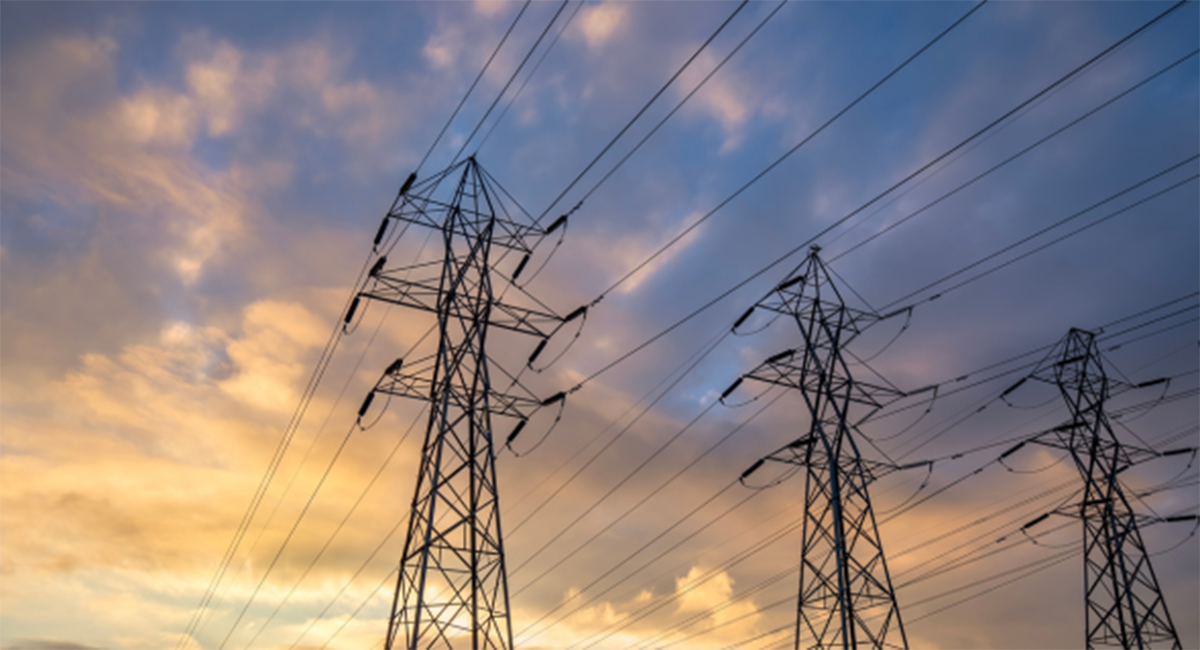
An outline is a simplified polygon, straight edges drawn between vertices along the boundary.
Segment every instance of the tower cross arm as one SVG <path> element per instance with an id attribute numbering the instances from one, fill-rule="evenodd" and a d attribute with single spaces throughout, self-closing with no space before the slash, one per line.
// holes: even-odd
<path id="1" fill-rule="evenodd" d="M 379 393 L 397 397 L 410 398 L 425 401 L 431 401 L 433 383 L 432 378 L 432 361 L 428 370 L 421 369 L 418 364 L 412 364 L 418 367 L 413 371 L 398 371 L 386 375 L 379 381 L 374 390 Z M 487 411 L 491 414 L 496 415 L 524 419 L 541 406 L 542 401 L 530 396 L 521 396 L 490 389 L 488 393 Z"/>
<path id="2" fill-rule="evenodd" d="M 361 297 L 438 314 L 440 289 L 436 280 L 412 280 L 397 278 L 384 272 L 375 276 L 378 281 L 371 288 L 360 293 Z M 491 303 L 488 325 L 503 329 L 544 338 L 550 335 L 565 319 L 557 314 L 547 310 L 534 309 L 499 301 Z"/>

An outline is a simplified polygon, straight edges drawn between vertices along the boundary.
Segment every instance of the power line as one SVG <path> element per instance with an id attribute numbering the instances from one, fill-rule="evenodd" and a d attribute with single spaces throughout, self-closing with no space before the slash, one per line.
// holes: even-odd
<path id="1" fill-rule="evenodd" d="M 869 88 L 811 133 L 756 175 L 746 182 L 720 203 L 698 219 L 603 291 L 592 303 L 597 303 L 609 293 L 632 277 L 668 249 L 677 243 L 705 221 L 756 183 L 820 133 L 907 66 L 985 4 L 988 0 L 982 0 L 965 14 Z"/>
<path id="2" fill-rule="evenodd" d="M 567 5 L 568 0 L 563 0 L 549 22 L 538 37 L 518 66 L 513 72 L 504 86 L 455 155 L 454 160 L 458 159 L 490 115 L 531 57 Z"/>
<path id="3" fill-rule="evenodd" d="M 1183 166 L 1200 159 L 1200 155 L 1194 155 L 1068 216 L 943 277 L 890 302 L 882 308 L 888 309 L 898 304 L 966 272 L 990 260 L 1078 218 Z M 924 300 L 930 301 L 988 275 L 1017 261 L 1051 246 L 1174 190 L 1200 177 L 1194 174 L 1186 179 L 1128 205 L 1068 234 L 1020 255 L 980 274 L 954 285 L 938 294 Z"/>
<path id="4" fill-rule="evenodd" d="M 416 168 L 416 172 L 420 171 L 455 118 L 487 70 L 529 6 L 532 0 L 526 0 L 514 19 L 474 80 L 434 140 Z"/>
<path id="5" fill-rule="evenodd" d="M 543 211 L 534 221 L 535 224 L 539 223 L 609 150 L 690 65 L 727 26 L 740 11 L 748 4 L 749 0 L 743 0 L 734 10 L 701 45 L 676 71 L 660 88 L 602 149 L 568 185 Z"/>
<path id="6" fill-rule="evenodd" d="M 477 154 L 491 137 L 497 127 L 501 123 L 511 107 L 523 92 L 529 82 L 558 42 L 565 31 L 572 22 L 584 5 L 584 1 L 580 0 L 550 43 L 516 92 L 506 105 L 497 119 L 492 125 L 481 141 L 476 150 Z"/>
<path id="7" fill-rule="evenodd" d="M 1199 48 L 1168 65 L 1059 128 L 977 175 L 915 211 L 908 214 L 838 254 L 830 260 L 830 264 L 880 237 L 977 182 L 1080 123 L 1200 53 Z"/>
<path id="8" fill-rule="evenodd" d="M 818 239 L 868 208 L 898 188 L 978 138 L 1039 98 L 1050 92 L 1144 31 L 1184 4 L 1187 0 L 1179 2 L 1073 69 L 946 151 L 915 170 L 859 207 L 733 286 L 650 338 L 584 378 L 572 390 L 577 390 L 590 381 L 631 357 L 785 261 Z M 910 61 L 935 43 L 977 9 L 978 5 L 941 33 L 909 59 Z M 760 177 L 784 159 L 780 158 L 752 181 Z M 666 248 L 661 248 L 651 256 L 659 255 Z M 697 227 L 699 221 L 688 228 Z M 676 237 L 672 242 L 678 241 L 680 237 Z M 746 184 L 738 193 L 747 188 Z M 727 199 L 722 205 L 732 199 Z"/>

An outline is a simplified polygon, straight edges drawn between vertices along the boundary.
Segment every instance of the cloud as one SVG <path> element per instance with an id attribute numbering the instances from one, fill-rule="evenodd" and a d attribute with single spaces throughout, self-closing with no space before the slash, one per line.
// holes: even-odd
<path id="1" fill-rule="evenodd" d="M 589 48 L 594 50 L 602 47 L 610 41 L 626 23 L 628 16 L 627 7 L 620 3 L 610 1 L 583 9 L 578 20 L 578 30 L 583 36 Z"/>
<path id="2" fill-rule="evenodd" d="M 94 650 L 98 647 L 67 641 L 63 641 L 44 639 L 17 639 L 2 646 L 6 650 Z"/>

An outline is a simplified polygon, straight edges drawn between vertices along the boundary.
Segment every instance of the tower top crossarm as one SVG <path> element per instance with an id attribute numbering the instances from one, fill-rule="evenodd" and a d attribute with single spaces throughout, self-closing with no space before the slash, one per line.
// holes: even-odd
<path id="1" fill-rule="evenodd" d="M 411 177 L 387 214 L 387 218 L 440 230 L 451 224 L 452 234 L 467 237 L 474 237 L 484 228 L 492 227 L 491 245 L 528 253 L 536 242 L 560 225 L 558 221 L 543 227 L 471 156 L 446 169 L 420 180 Z M 453 179 L 456 174 L 465 174 L 469 182 L 464 184 L 462 200 L 457 200 L 452 196 L 437 196 L 436 189 L 448 179 Z M 452 211 L 456 212 L 453 219 L 449 218 Z"/>
<path id="2" fill-rule="evenodd" d="M 848 306 L 829 269 L 819 255 L 820 248 L 814 245 L 805 260 L 755 305 L 754 310 L 759 308 L 785 315 L 795 315 L 808 311 L 813 307 L 818 307 L 825 311 L 838 311 L 841 319 L 838 323 L 844 337 L 839 342 L 844 345 L 872 324 L 883 319 L 869 305 L 866 310 Z"/>
<path id="3" fill-rule="evenodd" d="M 1110 425 L 1105 406 L 1114 388 L 1125 389 L 1143 387 L 1116 380 L 1108 375 L 1100 351 L 1095 332 L 1072 327 L 1031 373 L 1008 389 L 1005 394 L 1011 392 L 1028 380 L 1056 386 L 1071 411 L 1071 419 L 1057 426 L 1033 436 L 1029 441 L 1048 446 L 1062 448 L 1073 435 L 1098 436 L 1100 445 L 1115 445 L 1118 455 L 1118 468 L 1123 469 L 1143 461 L 1159 457 L 1159 452 L 1120 441 Z"/>

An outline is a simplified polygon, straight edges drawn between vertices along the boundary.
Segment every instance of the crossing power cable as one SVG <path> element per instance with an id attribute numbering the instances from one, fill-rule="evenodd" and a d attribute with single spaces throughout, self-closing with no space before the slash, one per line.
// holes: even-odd
<path id="1" fill-rule="evenodd" d="M 608 294 L 627 281 L 727 205 L 768 174 L 846 113 L 906 67 L 983 6 L 988 0 L 982 0 L 899 65 L 844 107 L 815 130 L 753 177 L 748 180 L 730 195 L 658 249 L 600 293 L 592 304 L 597 304 Z"/>
<path id="2" fill-rule="evenodd" d="M 182 648 L 203 623 L 206 613 L 213 611 L 208 608 L 237 552 L 298 429 L 331 361 L 343 334 L 340 318 L 335 323 L 298 403 L 284 430 L 260 481 L 207 587 L 177 643 L 176 648 Z M 361 267 L 353 286 L 358 287 L 367 271 L 373 255 L 368 254 Z M 354 294 L 352 291 L 341 308 L 343 312 L 348 308 Z"/>
<path id="3" fill-rule="evenodd" d="M 436 147 L 436 145 L 455 118 L 467 99 L 494 59 L 497 54 L 504 44 L 529 5 L 529 1 L 527 0 L 513 22 L 509 27 L 501 41 L 497 46 L 472 84 L 441 131 L 435 139 L 434 143 L 430 147 L 426 154 L 418 166 L 418 170 L 426 162 L 429 156 Z M 245 529 L 236 536 L 236 541 L 229 547 L 233 550 L 226 553 L 230 557 L 222 563 L 222 567 L 215 576 L 211 587 L 202 600 L 201 604 L 197 608 L 196 613 L 193 617 L 194 622 L 190 623 L 180 641 L 180 646 L 184 643 L 186 639 L 194 630 L 199 621 L 198 620 L 205 606 L 212 597 L 212 592 L 215 592 L 216 586 L 220 581 L 224 574 L 224 571 L 232 559 L 232 555 L 236 552 L 236 548 L 240 543 L 241 538 L 244 537 Z M 538 40 L 530 50 L 521 65 L 509 80 L 509 84 L 511 84 L 513 80 L 527 61 L 542 39 L 560 14 L 566 3 L 565 0 L 563 4 L 559 9 L 550 23 L 542 33 Z M 261 502 L 262 496 L 265 496 L 265 486 L 260 492 L 262 494 L 256 493 L 256 498 L 251 502 L 254 504 L 250 511 L 250 514 L 244 519 L 252 519 L 253 515 L 252 512 L 257 512 L 257 504 Z M 472 138 L 482 124 L 503 95 L 506 90 L 507 92 L 508 85 L 506 84 L 505 88 L 500 94 L 489 109 L 487 113 L 476 128 L 472 133 Z M 356 286 L 361 282 L 362 276 L 366 269 L 366 265 L 370 263 L 370 257 L 364 262 L 363 268 L 360 272 L 358 280 L 356 280 L 355 285 Z M 323 364 L 319 363 L 318 367 L 320 370 L 315 374 L 323 375 L 323 371 L 327 363 Z M 341 328 L 335 328 L 334 336 L 340 340 Z M 238 617 L 239 622 L 249 605 L 247 602 L 247 606 L 243 608 L 242 613 Z M 718 32 L 733 18 L 732 14 L 721 27 Z M 666 89 L 666 85 L 655 96 L 655 100 Z M 346 439 L 343 439 L 342 445 L 339 449 L 339 455 L 341 450 L 345 446 Z M 682 71 L 682 67 L 671 80 L 672 82 Z M 689 63 L 699 54 L 698 50 L 688 62 Z M 273 462 L 271 467 L 277 468 L 279 462 Z M 268 485 L 271 479 L 265 479 L 263 485 Z M 747 3 L 743 2 L 738 8 L 738 12 Z M 274 472 L 269 470 L 269 476 L 273 479 Z M 705 45 L 717 36 L 714 34 Z M 280 453 L 276 456 L 281 460 L 283 454 Z M 290 441 L 290 436 L 285 436 L 285 440 Z M 240 527 L 243 529 L 248 528 L 248 520 L 247 522 L 247 526 Z M 225 641 L 226 643 L 229 637 L 227 634 Z M 315 391 L 315 384 L 313 384 L 313 391 Z M 308 511 L 306 505 L 304 512 Z M 310 497 L 309 504 L 313 501 Z M 327 343 L 327 350 L 330 346 Z M 328 476 L 328 469 L 325 475 Z M 278 560 L 278 553 L 275 559 Z M 280 446 L 285 448 L 285 444 Z M 300 517 L 301 519 L 303 516 L 303 512 Z M 334 458 L 336 462 L 337 455 Z M 299 518 L 296 523 L 299 524 Z M 261 582 L 258 587 L 261 588 Z M 329 353 L 326 357 L 331 356 Z M 294 435 L 294 431 L 290 432 Z M 288 539 L 290 539 L 290 535 L 289 533 Z M 737 11 L 733 13 L 736 15 Z M 272 566 L 275 565 L 273 561 Z M 257 593 L 258 589 L 254 591 Z M 294 526 L 292 532 L 294 532 Z M 305 402 L 306 407 L 307 402 Z M 323 484 L 324 477 L 322 481 Z M 237 623 L 235 623 L 236 628 Z"/>
<path id="4" fill-rule="evenodd" d="M 179 640 L 177 646 L 181 648 L 203 623 L 206 611 L 210 616 L 213 610 L 207 609 L 244 538 L 278 469 L 328 367 L 345 330 L 339 318 L 335 323 L 330 335 L 289 422 L 285 429 L 260 482 L 207 588 Z M 353 284 L 354 288 L 346 298 L 340 313 L 344 313 L 351 303 L 376 253 L 372 250 L 366 257 Z M 389 251 L 407 232 L 407 226 L 388 237 Z"/>
<path id="5" fill-rule="evenodd" d="M 732 195 L 712 209 L 705 218 L 715 213 L 768 173 L 792 154 L 881 86 L 931 47 L 985 4 L 986 0 L 978 4 L 948 27 L 943 30 L 913 54 L 842 109 L 788 152 L 742 186 Z M 574 393 L 585 384 L 609 369 L 632 356 L 652 343 L 680 326 L 701 312 L 707 309 L 735 291 L 780 263 L 796 251 L 787 255 L 740 284 L 720 296 L 645 342 L 587 377 L 571 389 L 568 393 Z M 614 289 L 651 261 L 666 248 L 662 248 L 625 275 L 622 279 L 600 294 L 590 305 L 598 304 L 608 292 Z M 615 137 L 575 180 L 542 214 L 543 217 L 583 176 L 603 155 L 615 142 Z M 656 99 L 669 85 L 670 81 L 655 95 Z M 635 119 L 650 106 L 648 102 L 634 119 Z M 632 120 L 618 135 L 618 137 L 633 124 Z M 721 336 L 719 341 L 724 339 L 729 332 L 725 331 Z M 671 80 L 672 82 L 682 71 L 682 67 Z M 528 515 L 518 527 L 528 520 Z M 692 58 L 699 54 L 699 49 Z M 699 364 L 698 360 L 692 367 Z M 710 351 L 716 347 L 709 347 Z M 557 491 L 551 498 L 557 495 Z"/>
<path id="6" fill-rule="evenodd" d="M 575 391 L 602 374 L 618 365 L 784 262 L 817 240 L 881 200 L 892 192 L 988 132 L 1025 107 L 1087 69 L 1097 61 L 1154 25 L 1188 1 L 1182 0 L 1174 5 L 1065 74 L 960 142 L 907 175 L 858 208 L 827 226 L 816 234 L 691 312 L 682 318 L 584 378 L 570 390 Z M 922 53 L 977 9 L 979 5 L 940 34 L 917 53 Z M 688 233 L 685 231 L 659 249 L 638 266 L 643 266 Z M 740 193 L 781 162 L 780 158 L 735 193 Z M 619 281 L 600 295 L 599 299 L 637 271 L 629 272 Z M 705 217 L 693 224 L 688 229 L 696 228 Z M 718 205 L 727 204 L 730 198 Z"/>
<path id="7" fill-rule="evenodd" d="M 993 173 L 1061 134 L 1067 131 L 1178 66 L 1200 53 L 1199 48 L 1173 62 L 1052 132 L 963 183 L 929 203 L 890 224 L 829 259 L 826 263 L 832 265 L 838 260 L 884 235 Z"/>
<path id="8" fill-rule="evenodd" d="M 542 64 L 558 42 L 563 34 L 584 6 L 584 0 L 579 0 L 576 4 L 575 8 L 567 18 L 543 53 L 510 100 L 484 136 L 476 149 L 477 154 L 483 147 L 507 114 L 509 110 L 523 92 L 530 81 L 540 68 Z"/>
<path id="9" fill-rule="evenodd" d="M 415 428 L 428 406 L 424 404 L 415 418 L 385 458 L 376 472 L 368 482 L 355 501 L 288 591 L 267 619 L 258 625 L 258 630 L 245 646 L 246 649 L 250 648 L 257 639 L 278 614 L 326 552 L 365 499 L 370 490 L 376 483 Z M 393 528 L 384 541 L 390 538 L 397 528 Z M 317 618 L 324 615 L 323 611 Z"/>
<path id="10" fill-rule="evenodd" d="M 650 107 L 663 94 L 745 7 L 749 0 L 743 0 L 734 10 L 700 46 L 618 132 L 585 167 L 534 220 L 535 225 L 547 216 L 563 198 L 617 142 Z"/>
<path id="11" fill-rule="evenodd" d="M 1037 354 L 1046 352 L 1056 345 L 1056 341 L 968 372 L 959 374 L 955 378 L 942 381 L 933 385 L 942 387 L 965 381 L 979 374 L 996 369 Z M 1103 332 L 1118 324 L 1157 312 L 1184 301 L 1200 296 L 1200 292 L 1193 292 L 1099 326 L 1098 331 Z M 1036 365 L 1037 361 L 1033 361 L 1016 368 L 1005 371 L 940 394 L 940 399 L 1012 374 Z M 887 418 L 930 403 L 935 398 L 926 398 L 891 409 L 883 411 L 863 421 L 870 422 Z M 1141 324 L 1129 329 L 1102 335 L 1100 341 L 1105 342 L 1127 333 L 1161 320 L 1166 317 L 1160 316 L 1149 322 Z M 1173 313 L 1194 312 L 1196 307 L 1190 307 Z M 1126 344 L 1122 342 L 1117 347 Z"/>
<path id="12" fill-rule="evenodd" d="M 788 0 L 783 0 L 761 21 L 682 99 L 602 177 L 583 195 L 578 204 L 582 205 L 607 181 L 613 176 L 620 167 L 631 157 L 672 117 L 713 77 L 721 70 L 730 59 L 734 56 L 787 4 Z"/>
<path id="13" fill-rule="evenodd" d="M 886 310 L 919 294 L 929 290 L 1059 227 L 1166 175 L 1200 158 L 1199 154 L 1192 156 L 1122 190 L 1104 199 L 1068 216 L 943 277 L 890 302 L 881 309 Z M 927 302 L 934 300 L 943 295 L 984 277 L 1013 263 L 1109 220 L 1126 212 L 1177 189 L 1200 178 L 1198 173 L 1152 194 L 1038 247 L 1022 254 L 984 272 L 954 285 L 923 301 Z"/>
<path id="14" fill-rule="evenodd" d="M 309 506 L 315 501 L 317 494 L 324 484 L 325 479 L 331 472 L 342 451 L 346 445 L 357 426 L 357 423 L 352 425 L 345 435 L 340 445 L 324 471 L 322 477 L 309 496 L 306 504 L 295 520 L 287 536 L 277 551 L 272 562 L 267 569 L 266 572 L 254 590 L 222 643 L 222 647 L 227 643 L 237 625 L 255 599 L 276 563 L 286 548 L 293 534 L 300 524 L 308 510 Z M 284 602 L 289 598 L 299 585 L 299 583 L 311 570 L 319 558 L 332 542 L 361 502 L 367 492 L 382 472 L 382 467 L 369 484 L 350 511 L 336 528 L 324 546 L 317 555 L 291 590 L 284 598 Z M 368 350 L 378 334 L 386 317 L 386 310 L 384 317 L 380 320 L 358 359 L 354 367 L 347 378 L 337 399 L 330 410 L 330 416 L 348 387 L 365 357 Z M 309 448 L 288 485 L 284 491 L 267 521 L 260 532 L 259 539 L 269 525 L 285 496 L 287 491 L 291 486 L 312 449 L 320 435 L 320 430 L 314 438 L 313 443 Z M 417 420 L 414 421 L 394 448 L 384 465 L 385 466 L 411 432 Z M 266 622 L 261 625 L 254 638 L 246 645 L 249 646 L 265 628 L 266 624 L 272 620 L 284 603 L 281 602 Z M 403 356 L 408 356 L 414 350 L 421 345 L 424 340 L 434 329 L 431 328 L 411 346 L 411 350 Z M 418 258 L 431 239 L 427 236 L 420 249 L 417 254 Z M 253 547 L 256 548 L 258 544 L 257 538 Z M 322 431 L 325 426 L 325 422 L 321 426 Z M 329 418 L 327 415 L 326 424 Z M 419 420 L 420 415 L 416 416 Z"/>
<path id="15" fill-rule="evenodd" d="M 562 0 L 557 10 L 528 51 L 520 63 L 510 76 L 508 80 L 470 134 L 464 141 L 455 155 L 453 160 L 458 160 L 468 145 L 474 138 L 487 119 L 509 89 L 540 44 L 566 7 L 568 0 Z"/>
<path id="16" fill-rule="evenodd" d="M 452 123 L 475 88 L 486 72 L 533 0 L 526 0 L 514 19 L 474 80 L 442 128 L 417 166 L 416 172 L 420 171 Z"/>

